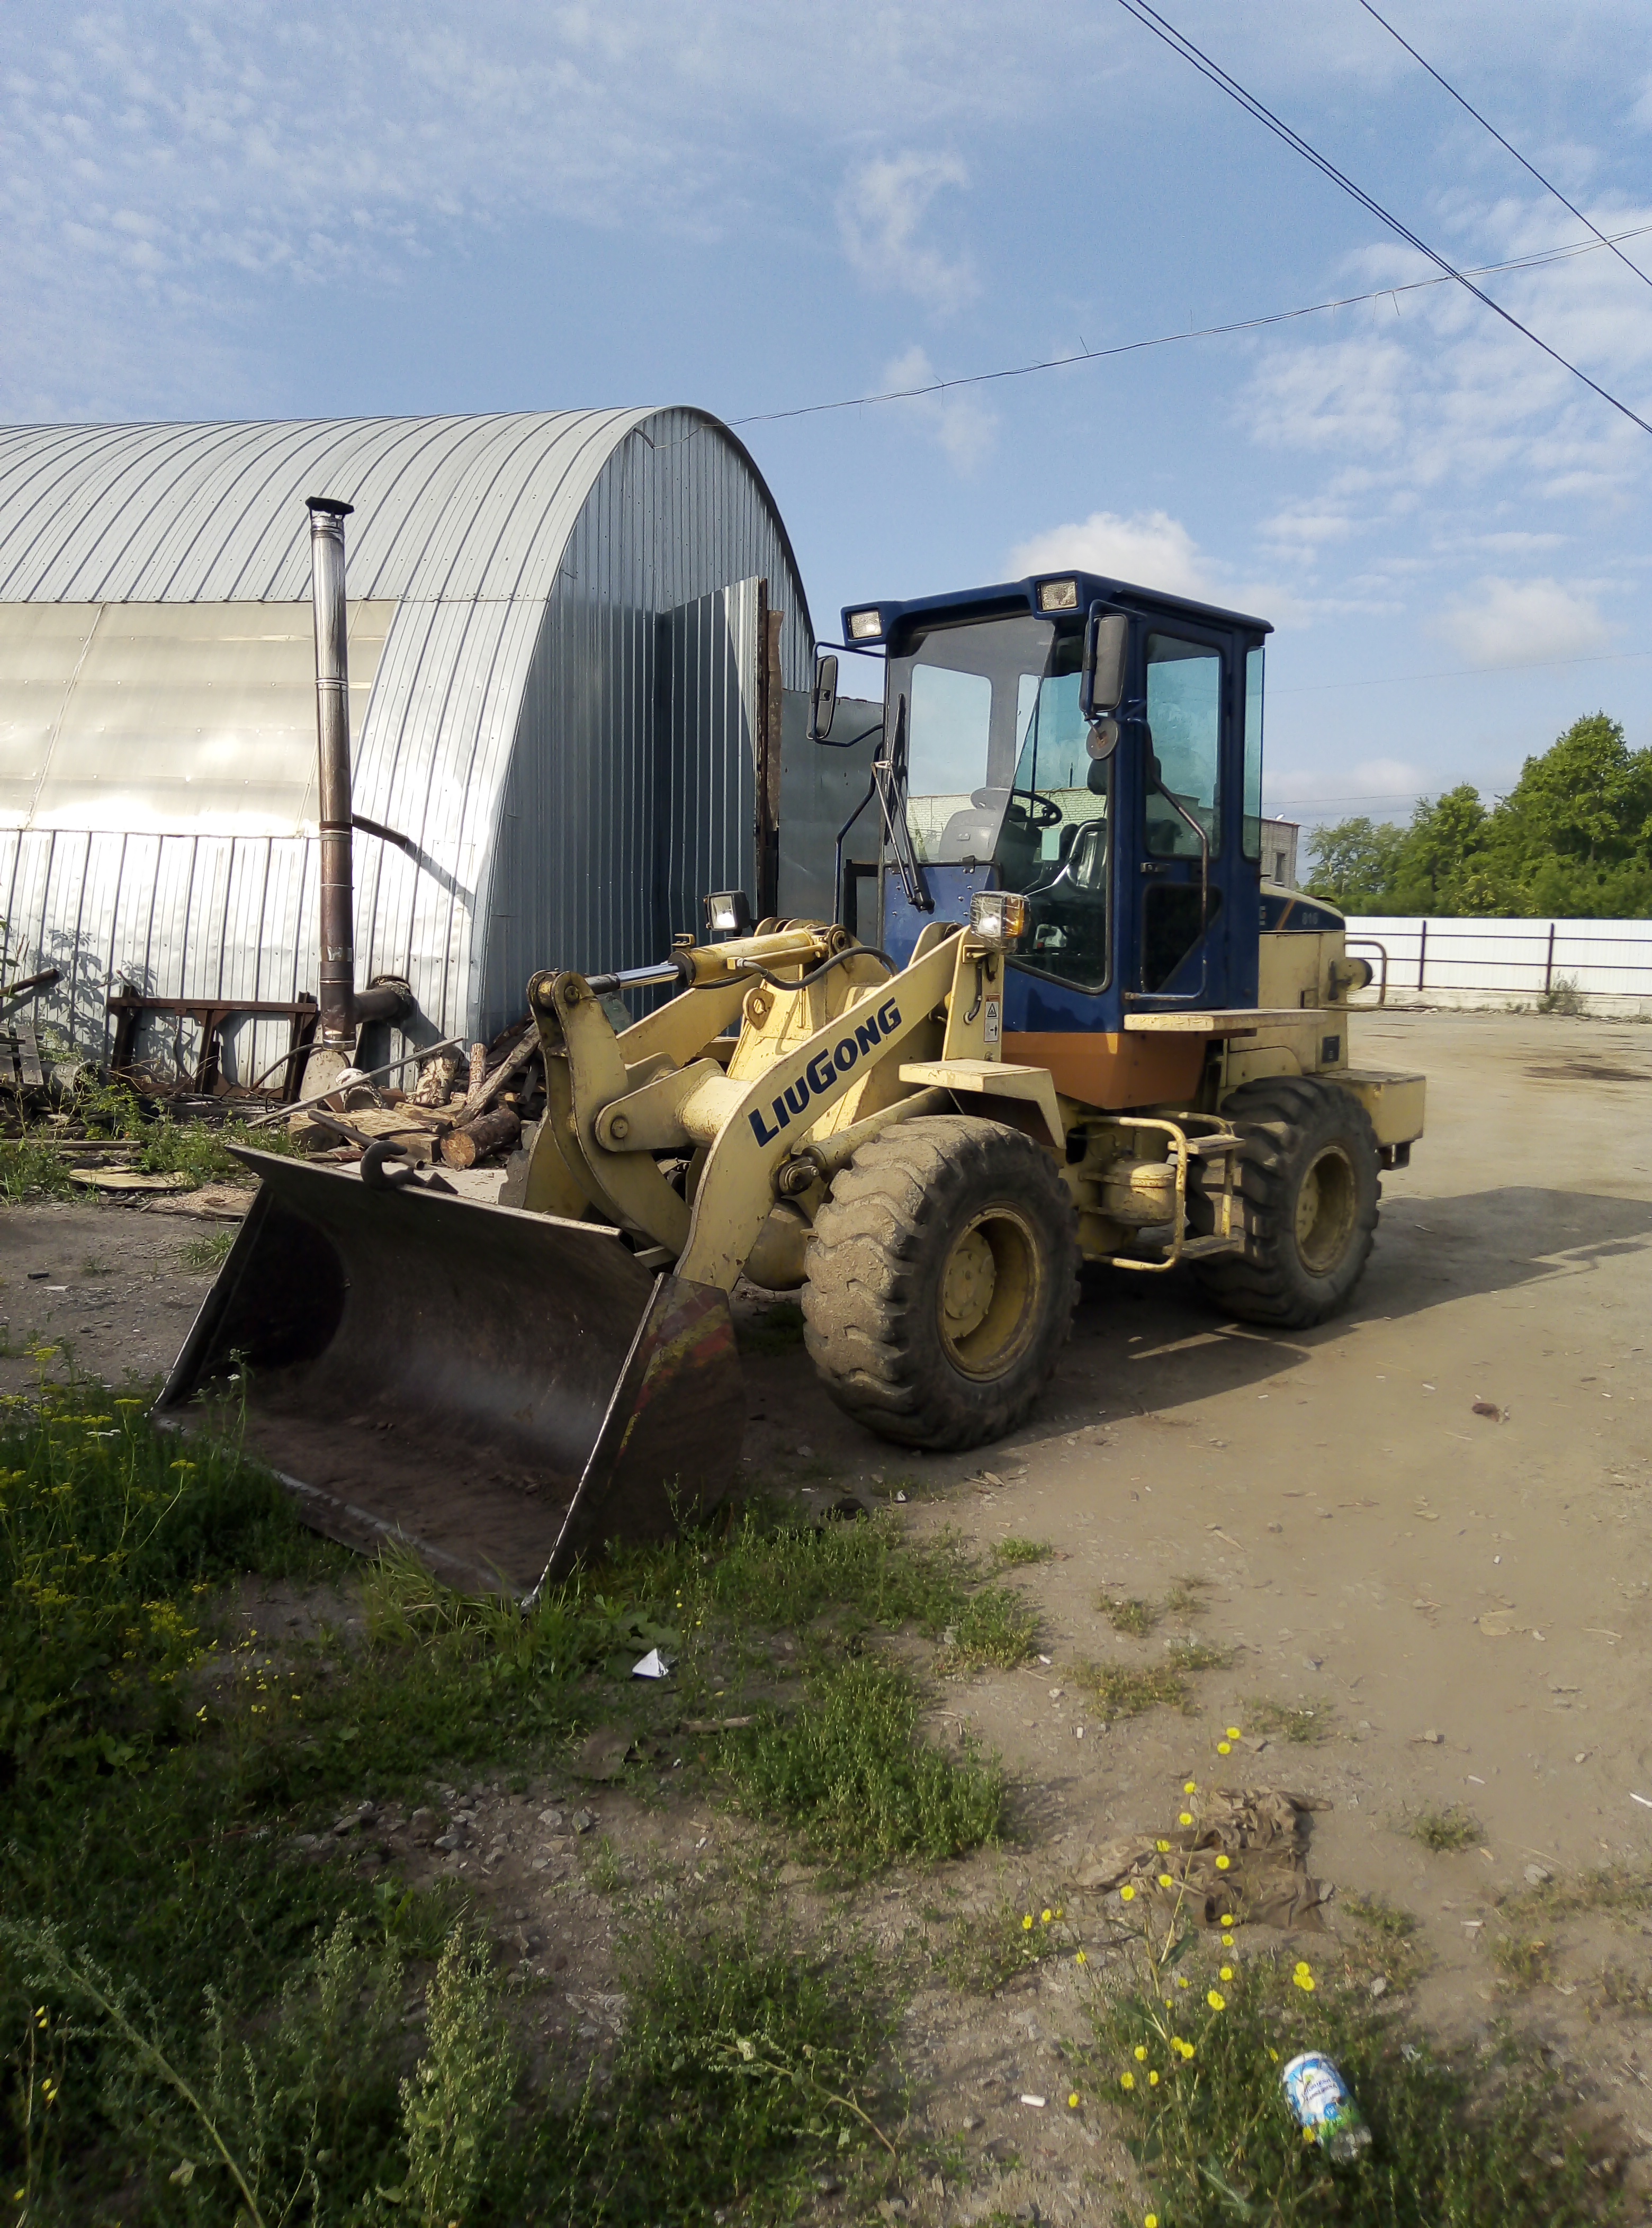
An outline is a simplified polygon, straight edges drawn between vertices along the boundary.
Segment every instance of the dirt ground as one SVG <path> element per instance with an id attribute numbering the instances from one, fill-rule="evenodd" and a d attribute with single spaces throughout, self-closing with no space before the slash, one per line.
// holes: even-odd
<path id="1" fill-rule="evenodd" d="M 1090 1283 L 1055 1387 L 1030 1428 L 983 1456 L 925 1458 L 891 1450 L 848 1424 L 815 1386 L 801 1348 L 751 1360 L 747 1469 L 772 1488 L 906 1496 L 905 1521 L 920 1533 L 949 1526 L 984 1549 L 1009 1534 L 1049 1543 L 1055 1559 L 1012 1574 L 1042 1614 L 1044 1663 L 937 1683 L 933 1736 L 975 1735 L 1002 1756 L 1018 1789 L 1014 1844 L 964 1864 L 886 1878 L 845 1903 L 819 1897 L 806 1867 L 781 1875 L 800 1918 L 890 1945 L 945 1923 L 985 1927 L 1006 1900 L 1062 1904 L 1079 1939 L 1100 1917 L 1069 1885 L 1092 1844 L 1170 1821 L 1184 1781 L 1292 1789 L 1318 1802 L 1309 1869 L 1346 1898 L 1380 1896 L 1417 1915 L 1425 1969 L 1409 1990 L 1421 2018 L 1462 2039 L 1506 2016 L 1546 2037 L 1575 2089 L 1619 2129 L 1623 2153 L 1652 2152 L 1652 1941 L 1607 1916 L 1550 1929 L 1551 1976 L 1512 1991 L 1489 1952 L 1503 1929 L 1493 1898 L 1541 1879 L 1652 1860 L 1652 1028 L 1530 1015 L 1413 1013 L 1361 1017 L 1359 1062 L 1429 1072 L 1429 1127 L 1411 1169 L 1387 1176 L 1376 1253 L 1354 1309 L 1316 1333 L 1270 1335 L 1213 1318 L 1178 1274 Z M 567 1782 L 509 1796 L 497 1782 L 445 1790 L 438 1819 L 380 1818 L 362 1828 L 418 1878 L 458 1870 L 482 1887 L 543 1993 L 541 2025 L 599 2038 L 619 2014 L 606 1961 L 625 1879 L 650 1872 L 698 1898 L 739 1874 L 742 1831 L 714 1808 L 675 1805 L 665 1780 L 657 1802 Z M 908 2191 L 912 2219 L 1073 2218 L 1125 2165 L 1104 2115 L 1067 2111 L 1060 2039 L 1081 2026 L 1083 1973 L 1053 1957 L 986 2001 L 936 1980 L 913 2000 L 904 2042 L 921 2117 L 974 2161 L 968 2192 Z M 0 1211 L 0 1392 L 27 1383 L 37 1339 L 65 1339 L 79 1367 L 111 1380 L 167 1367 L 211 1277 L 180 1266 L 179 1249 L 208 1227 L 116 1207 Z M 1233 1654 L 1233 1668 L 1201 1674 L 1191 1715 L 1161 1708 L 1108 1725 L 1084 1696 L 1081 1664 L 1134 1662 L 1189 1630 Z M 1097 1607 L 1102 1593 L 1159 1599 L 1184 1578 L 1204 1580 L 1197 1615 L 1122 1639 Z M 1432 1854 L 1404 1828 L 1417 1812 L 1455 1804 L 1476 1821 L 1470 1847 Z M 1315 1713 L 1311 1743 L 1268 1731 L 1267 1706 Z M 1229 1723 L 1245 1733 L 1226 1759 L 1214 1745 Z"/>

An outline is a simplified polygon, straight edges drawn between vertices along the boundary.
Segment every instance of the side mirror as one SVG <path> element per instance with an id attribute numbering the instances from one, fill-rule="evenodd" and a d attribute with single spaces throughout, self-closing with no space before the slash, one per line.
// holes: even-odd
<path id="1" fill-rule="evenodd" d="M 1099 605 L 1092 605 L 1087 619 L 1081 672 L 1079 705 L 1082 714 L 1092 722 L 1103 714 L 1116 711 L 1124 695 L 1125 666 L 1129 639 L 1129 621 L 1125 613 L 1105 611 Z"/>
<path id="2" fill-rule="evenodd" d="M 817 652 L 810 699 L 809 737 L 811 741 L 823 743 L 829 739 L 836 709 L 839 660 L 835 653 Z"/>

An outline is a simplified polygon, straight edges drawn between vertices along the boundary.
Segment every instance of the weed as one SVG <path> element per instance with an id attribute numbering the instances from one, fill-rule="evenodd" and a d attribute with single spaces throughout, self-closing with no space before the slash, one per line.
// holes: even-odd
<path id="1" fill-rule="evenodd" d="M 1056 1550 L 1048 1544 L 1029 1539 L 1012 1536 L 999 1540 L 992 1549 L 993 1560 L 1002 1566 L 1014 1566 L 1034 1565 L 1051 1559 Z"/>
<path id="2" fill-rule="evenodd" d="M 1500 1906 L 1504 1915 L 1512 1919 L 1557 1919 L 1585 1913 L 1603 1912 L 1623 1921 L 1640 1919 L 1652 1908 L 1652 1871 L 1610 1865 L 1570 1879 L 1553 1878 L 1503 1899 Z"/>
<path id="3" fill-rule="evenodd" d="M 1542 1939 L 1523 1939 L 1509 1934 L 1495 1938 L 1490 1946 L 1492 1960 L 1506 1980 L 1517 1988 L 1528 1988 L 1549 1979 L 1551 1971 L 1550 1945 Z"/>
<path id="4" fill-rule="evenodd" d="M 112 1273 L 112 1264 L 93 1257 L 89 1257 L 81 1262 L 80 1273 L 87 1277 L 102 1277 Z"/>
<path id="5" fill-rule="evenodd" d="M 1596 1980 L 1595 1991 L 1597 2000 L 1603 2007 L 1644 2012 L 1652 2005 L 1652 1986 L 1646 1975 L 1611 1963 L 1603 1963 Z"/>
<path id="6" fill-rule="evenodd" d="M 1205 1605 L 1201 1597 L 1210 1588 L 1211 1581 L 1197 1574 L 1184 1574 L 1175 1578 L 1166 1600 L 1166 1609 L 1170 1614 L 1184 1617 L 1190 1617 L 1201 1612 Z"/>
<path id="7" fill-rule="evenodd" d="M 1109 1719 L 1122 1719 L 1162 1705 L 1187 1709 L 1192 1694 L 1187 1678 L 1164 1665 L 1139 1668 L 1121 1666 L 1089 1664 L 1078 1667 L 1074 1674 Z"/>
<path id="8" fill-rule="evenodd" d="M 1593 2172 L 1585 2143 L 1559 2118 L 1552 2072 L 1507 2049 L 1478 2064 L 1444 2057 L 1382 2017 L 1362 1991 L 1317 1988 L 1308 1968 L 1256 1958 L 1217 1981 L 1214 1990 L 1156 1987 L 1162 1968 L 1136 1990 L 1093 2001 L 1096 2084 L 1119 2097 L 1133 2126 L 1128 2146 L 1150 2189 L 1152 2208 L 1181 2228 L 1229 2228 L 1233 2221 L 1265 2221 L 1283 2228 L 1474 2228 L 1492 2218 L 1509 2228 L 1583 2228 L 1614 2210 Z M 1337 2167 L 1296 2127 L 1280 2087 L 1281 2065 L 1304 2047 L 1333 2056 L 1373 2130 L 1373 2148 L 1358 2167 Z"/>
<path id="9" fill-rule="evenodd" d="M 1425 1809 L 1411 1818 L 1405 1829 L 1425 1847 L 1435 1853 L 1456 1853 L 1472 1846 L 1482 1839 L 1483 1830 L 1477 1820 L 1462 1806 L 1453 1805 L 1444 1809 L 1436 1807 Z"/>
<path id="10" fill-rule="evenodd" d="M 1232 1651 L 1207 1643 L 1188 1641 L 1175 1642 L 1166 1652 L 1168 1661 L 1177 1672 L 1191 1674 L 1230 1668 L 1233 1661 Z"/>
<path id="11" fill-rule="evenodd" d="M 236 1232 L 226 1229 L 204 1234 L 189 1241 L 179 1249 L 177 1258 L 179 1267 L 194 1271 L 206 1271 L 218 1269 L 227 1258 L 235 1240 Z"/>
<path id="12" fill-rule="evenodd" d="M 0 1138 L 0 1196 L 13 1204 L 36 1198 L 67 1198 L 75 1195 L 77 1188 L 67 1175 L 66 1163 L 54 1143 L 32 1133 L 18 1138 Z"/>
<path id="13" fill-rule="evenodd" d="M 859 1657 L 811 1680 L 805 1706 L 787 1723 L 774 1718 L 751 1733 L 727 1736 L 725 1753 L 737 1792 L 755 1810 L 793 1821 L 810 1845 L 850 1872 L 861 1872 L 904 1857 L 938 1860 L 958 1855 L 996 1837 L 1002 1820 L 1005 1789 L 999 1770 L 968 1753 L 957 1762 L 924 1743 L 916 1732 L 920 1699 L 911 1676 L 894 1663 Z"/>
<path id="14" fill-rule="evenodd" d="M 1584 1010 L 1577 978 L 1562 974 L 1554 977 L 1549 989 L 1540 995 L 1536 1002 L 1536 1009 L 1542 1013 L 1577 1018 Z"/>
<path id="15" fill-rule="evenodd" d="M 1389 1942 L 1403 1943 L 1415 1934 L 1418 1923 L 1415 1916 L 1379 1895 L 1364 1896 L 1352 1895 L 1340 1898 L 1341 1906 L 1373 1933 Z"/>
<path id="16" fill-rule="evenodd" d="M 616 1895 L 624 1884 L 625 1874 L 618 1854 L 611 1838 L 605 1834 L 599 1837 L 585 1864 L 584 1875 L 586 1885 L 595 1892 L 606 1896 Z"/>
<path id="17" fill-rule="evenodd" d="M 1064 1908 L 1058 1901 L 1003 1897 L 989 1913 L 971 1912 L 953 1921 L 951 1942 L 938 1961 L 945 1976 L 953 1983 L 977 1994 L 991 1994 L 1002 1988 L 1018 1974 L 1072 1947 L 1072 1930 L 1066 1925 Z"/>
<path id="18" fill-rule="evenodd" d="M 486 1948 L 462 1927 L 456 1928 L 445 1946 L 430 1989 L 426 2051 L 413 2076 L 400 2086 L 407 2150 L 407 2181 L 395 2198 L 413 2208 L 413 2218 L 432 2225 L 465 2220 L 490 2174 L 494 2136 L 508 2112 L 517 2078 L 517 2065 L 493 2000 Z"/>
<path id="19" fill-rule="evenodd" d="M 951 1668 L 995 1667 L 1012 1669 L 1028 1661 L 1034 1653 L 1039 1625 L 1037 1613 L 1011 1588 L 996 1586 L 983 1588 L 966 1599 L 950 1629 L 951 1638 L 944 1646 L 944 1661 Z"/>
<path id="20" fill-rule="evenodd" d="M 1111 1597 L 1103 1596 L 1098 1605 L 1115 1630 L 1126 1636 L 1140 1638 L 1147 1636 L 1160 1622 L 1164 1612 L 1161 1606 L 1138 1597 Z"/>
<path id="21" fill-rule="evenodd" d="M 654 1936 L 632 1978 L 629 2014 L 605 2093 L 603 2126 L 588 2103 L 570 2129 L 547 2128 L 537 2154 L 570 2192 L 566 2217 L 619 2228 L 651 2228 L 659 2220 L 705 2225 L 766 2188 L 787 2216 L 804 2200 L 809 2175 L 832 2163 L 840 2174 L 861 2150 L 882 2143 L 880 2101 L 868 2082 L 893 2027 L 864 1959 L 840 1953 L 819 1963 L 762 1941 L 749 1923 L 688 1943 L 663 1929 Z"/>
<path id="22" fill-rule="evenodd" d="M 1320 1708 L 1306 1706 L 1292 1707 L 1261 1699 L 1252 1699 L 1247 1706 L 1252 1729 L 1256 1733 L 1299 1745 L 1312 1745 L 1327 1738 L 1331 1729 L 1327 1713 Z"/>

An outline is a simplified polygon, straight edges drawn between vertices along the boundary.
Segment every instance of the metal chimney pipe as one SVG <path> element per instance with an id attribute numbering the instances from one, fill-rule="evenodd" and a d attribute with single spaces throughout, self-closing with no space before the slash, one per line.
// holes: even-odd
<path id="1" fill-rule="evenodd" d="M 353 505 L 330 497 L 308 497 L 311 527 L 319 774 L 320 884 L 320 1041 L 325 1047 L 353 1046 L 356 1023 L 353 935 L 352 810 L 348 670 L 346 580 L 343 520 L 353 513 Z"/>

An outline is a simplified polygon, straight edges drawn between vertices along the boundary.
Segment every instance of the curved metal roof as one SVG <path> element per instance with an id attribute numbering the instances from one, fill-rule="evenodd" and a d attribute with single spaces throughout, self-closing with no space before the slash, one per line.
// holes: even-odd
<path id="1" fill-rule="evenodd" d="M 605 465 L 625 440 L 664 412 L 630 407 L 465 417 L 247 423 L 13 427 L 0 430 L 0 602 L 298 602 L 311 592 L 306 496 L 324 493 L 355 503 L 349 562 L 351 598 L 446 601 L 546 599 L 552 592 L 568 535 Z M 772 498 L 742 443 L 708 412 L 672 410 L 737 452 L 775 512 Z"/>

